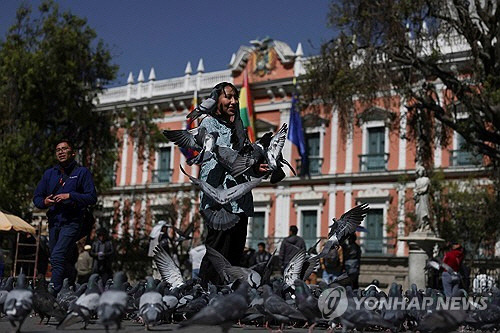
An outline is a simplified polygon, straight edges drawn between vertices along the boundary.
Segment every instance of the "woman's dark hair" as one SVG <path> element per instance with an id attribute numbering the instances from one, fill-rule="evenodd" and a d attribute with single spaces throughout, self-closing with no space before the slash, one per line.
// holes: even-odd
<path id="1" fill-rule="evenodd" d="M 232 125 L 234 129 L 231 139 L 232 144 L 234 149 L 239 151 L 241 149 L 249 142 L 248 137 L 242 122 L 239 109 L 239 105 L 238 108 L 235 112 L 235 116 L 234 121 Z M 217 101 L 221 93 L 226 94 L 224 89 L 228 86 L 232 88 L 237 96 L 239 96 L 239 92 L 237 88 L 231 83 L 227 82 L 222 82 L 214 86 L 209 97 Z M 216 107 L 212 114 L 215 118 L 215 112 L 219 106 L 216 102 Z"/>

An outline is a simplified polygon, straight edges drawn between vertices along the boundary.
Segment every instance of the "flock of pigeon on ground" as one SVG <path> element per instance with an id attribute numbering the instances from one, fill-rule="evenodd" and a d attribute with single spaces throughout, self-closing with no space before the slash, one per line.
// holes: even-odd
<path id="1" fill-rule="evenodd" d="M 166 251 L 159 246 L 155 250 L 154 260 L 161 276 L 161 281 L 149 277 L 131 286 L 123 272 L 117 272 L 112 280 L 101 281 L 97 274 L 93 274 L 87 283 L 71 287 L 66 279 L 57 296 L 43 277 L 38 279 L 34 286 L 27 284 L 24 274 L 20 274 L 15 285 L 12 277 L 3 280 L 0 286 L 0 311 L 19 332 L 24 321 L 34 311 L 46 325 L 53 316 L 58 322 L 57 329 L 63 329 L 78 324 L 84 328 L 95 321 L 106 328 L 121 328 L 121 320 L 131 320 L 143 323 L 148 330 L 154 326 L 165 324 L 220 326 L 225 333 L 234 325 L 254 325 L 269 328 L 308 327 L 311 332 L 316 326 L 331 330 L 342 327 L 342 331 L 357 329 L 404 331 L 409 329 L 424 332 L 449 332 L 461 326 L 489 330 L 500 328 L 500 290 L 495 290 L 489 295 L 486 309 L 444 311 L 429 305 L 427 309 L 411 310 L 371 310 L 365 306 L 357 309 L 355 299 L 370 296 L 381 300 L 388 297 L 398 298 L 408 302 L 428 296 L 438 299 L 445 297 L 438 290 L 417 290 L 415 284 L 403 294 L 401 285 L 393 283 L 387 295 L 373 286 L 365 289 L 352 290 L 348 276 L 344 274 L 329 284 L 320 281 L 318 285 L 305 284 L 310 275 L 319 268 L 319 262 L 344 243 L 348 236 L 356 232 L 369 209 L 367 203 L 355 207 L 333 222 L 327 239 L 320 254 L 310 255 L 303 250 L 299 250 L 279 277 L 272 277 L 271 260 L 248 268 L 233 266 L 218 252 L 208 246 L 206 254 L 225 284 L 203 286 L 199 279 L 185 280 L 180 270 Z M 264 163 L 269 165 L 269 173 L 263 177 L 248 181 L 228 189 L 216 188 L 201 180 L 188 176 L 190 180 L 216 203 L 205 212 L 205 221 L 213 228 L 224 231 L 238 222 L 227 208 L 229 202 L 240 198 L 267 176 L 273 184 L 284 178 L 283 164 L 289 165 L 281 155 L 288 127 L 284 124 L 277 134 L 269 133 L 240 152 L 216 145 L 216 133 L 208 133 L 203 128 L 191 130 L 165 131 L 165 136 L 181 147 L 199 150 L 199 155 L 187 162 L 200 164 L 214 156 L 233 177 L 238 177 L 257 164 Z M 331 320 L 323 318 L 317 300 L 326 289 L 341 285 L 346 286 L 347 310 L 340 316 Z M 326 298 L 325 303 L 338 301 Z"/>
<path id="2" fill-rule="evenodd" d="M 57 296 L 43 278 L 37 280 L 34 286 L 27 284 L 24 274 L 20 274 L 15 285 L 12 277 L 3 280 L 0 289 L 0 310 L 19 332 L 23 323 L 33 310 L 40 318 L 40 324 L 46 319 L 46 325 L 52 317 L 58 321 L 57 329 L 86 327 L 90 323 L 97 323 L 104 326 L 107 332 L 110 328 L 120 328 L 123 319 L 143 323 L 148 330 L 155 325 L 178 324 L 180 328 L 192 325 L 220 326 L 225 333 L 235 324 L 240 326 L 251 325 L 282 330 L 286 328 L 308 327 L 310 332 L 317 326 L 331 331 L 342 328 L 343 333 L 355 329 L 399 332 L 409 330 L 424 332 L 450 332 L 461 326 L 484 330 L 495 330 L 500 328 L 500 290 L 496 289 L 485 295 L 487 299 L 486 307 L 480 309 L 472 307 L 467 310 L 441 310 L 430 304 L 426 309 L 373 309 L 363 304 L 358 310 L 355 298 L 370 297 L 381 300 L 391 297 L 410 303 L 425 296 L 435 299 L 445 298 L 440 291 L 432 289 L 420 290 L 414 285 L 403 294 L 402 285 L 392 284 L 387 295 L 372 285 L 365 289 L 351 290 L 348 276 L 341 276 L 329 284 L 320 281 L 318 285 L 305 284 L 310 274 L 317 269 L 320 259 L 342 244 L 361 222 L 369 208 L 364 204 L 355 207 L 343 215 L 330 226 L 330 236 L 320 254 L 310 256 L 303 250 L 298 251 L 286 268 L 282 277 L 271 277 L 270 261 L 247 268 L 232 266 L 219 252 L 207 246 L 207 255 L 225 283 L 221 285 L 208 284 L 204 288 L 199 279 L 185 280 L 180 270 L 166 251 L 158 246 L 155 250 L 154 260 L 161 275 L 161 280 L 156 280 L 149 276 L 133 285 L 128 282 L 123 272 L 116 273 L 113 279 L 103 282 L 96 273 L 91 276 L 88 283 L 70 287 L 67 279 Z M 341 285 L 345 286 L 347 299 L 347 309 L 342 315 L 331 320 L 324 319 L 318 303 L 324 290 Z M 456 296 L 466 296 L 465 291 L 459 290 Z M 337 302 L 326 298 L 325 302 Z"/>

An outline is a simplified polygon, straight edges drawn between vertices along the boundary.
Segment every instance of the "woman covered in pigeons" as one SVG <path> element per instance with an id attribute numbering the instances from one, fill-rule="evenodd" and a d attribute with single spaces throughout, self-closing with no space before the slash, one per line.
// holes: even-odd
<path id="1" fill-rule="evenodd" d="M 252 193 L 249 192 L 240 198 L 221 206 L 200 191 L 200 212 L 205 221 L 208 231 L 205 244 L 220 252 L 232 265 L 239 265 L 246 240 L 248 217 L 253 216 L 254 210 Z M 216 85 L 212 90 L 210 97 L 187 117 L 195 118 L 203 114 L 208 115 L 201 121 L 199 128 L 204 128 L 216 138 L 215 146 L 229 147 L 236 151 L 240 151 L 245 146 L 250 143 L 242 122 L 239 109 L 238 92 L 235 86 L 227 82 L 223 82 Z M 234 178 L 229 173 L 214 157 L 202 163 L 199 178 L 216 188 L 221 186 L 226 189 L 249 181 L 250 179 L 246 174 Z M 206 256 L 201 263 L 200 276 L 204 283 L 210 282 L 218 284 L 222 283 L 218 273 L 213 267 Z M 268 171 L 268 165 L 260 164 L 254 168 L 255 176 L 261 176 Z M 225 223 L 216 226 L 212 221 L 216 219 L 221 220 L 221 216 Z"/>

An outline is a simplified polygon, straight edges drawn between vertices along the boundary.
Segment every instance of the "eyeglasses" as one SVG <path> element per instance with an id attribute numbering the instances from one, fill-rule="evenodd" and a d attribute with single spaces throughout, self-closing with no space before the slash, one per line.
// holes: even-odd
<path id="1" fill-rule="evenodd" d="M 61 147 L 63 148 L 57 148 L 56 151 L 55 149 L 56 153 L 62 152 L 65 152 L 71 149 L 70 147 Z"/>

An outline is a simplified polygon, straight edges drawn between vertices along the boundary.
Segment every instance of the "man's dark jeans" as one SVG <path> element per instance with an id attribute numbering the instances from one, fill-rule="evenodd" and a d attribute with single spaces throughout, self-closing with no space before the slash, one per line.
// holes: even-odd
<path id="1" fill-rule="evenodd" d="M 52 274 L 51 283 L 53 283 L 55 291 L 59 292 L 62 287 L 62 285 L 64 278 L 69 278 L 71 284 L 73 283 L 76 277 L 76 273 L 75 264 L 78 256 L 77 252 L 76 243 L 80 235 L 80 221 L 62 222 L 61 223 L 57 222 L 53 225 L 49 226 L 49 244 L 51 252 L 50 262 L 52 267 Z"/>

